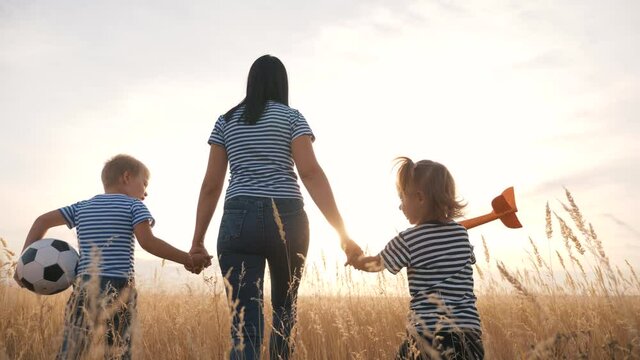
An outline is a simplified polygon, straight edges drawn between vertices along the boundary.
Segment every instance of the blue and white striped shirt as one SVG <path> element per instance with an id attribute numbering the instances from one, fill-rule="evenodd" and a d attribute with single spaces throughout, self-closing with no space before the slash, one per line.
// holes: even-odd
<path id="1" fill-rule="evenodd" d="M 230 120 L 226 121 L 223 115 L 219 117 L 207 143 L 221 145 L 226 150 L 230 166 L 230 175 L 229 186 L 226 193 L 226 199 L 241 195 L 264 197 L 289 198 L 302 198 L 294 167 L 294 162 L 291 155 L 291 142 L 296 138 L 302 135 L 308 135 L 315 139 L 313 134 L 305 119 L 300 112 L 285 105 L 274 101 L 268 101 L 259 120 L 253 126 L 245 122 L 241 118 L 245 106 L 239 107 L 234 113 Z"/>
<path id="2" fill-rule="evenodd" d="M 134 227 L 144 221 L 149 221 L 153 226 L 154 220 L 146 206 L 139 200 L 123 194 L 99 194 L 88 200 L 78 202 L 74 204 L 60 209 L 63 216 L 69 228 L 76 228 L 80 252 L 80 257 L 77 270 L 77 276 L 86 274 L 122 278 L 132 278 L 134 274 L 134 255 L 135 243 L 133 231 Z M 91 273 L 93 247 L 97 250 L 98 260 L 97 264 L 98 274 Z"/>
<path id="3" fill-rule="evenodd" d="M 407 267 L 407 275 L 411 297 L 411 323 L 420 332 L 450 331 L 457 328 L 481 330 L 480 318 L 476 306 L 476 298 L 473 291 L 474 282 L 472 265 L 475 260 L 466 229 L 455 221 L 444 224 L 429 223 L 416 226 L 403 231 L 389 242 L 380 254 L 386 269 L 394 274 L 398 273 L 403 267 Z"/>

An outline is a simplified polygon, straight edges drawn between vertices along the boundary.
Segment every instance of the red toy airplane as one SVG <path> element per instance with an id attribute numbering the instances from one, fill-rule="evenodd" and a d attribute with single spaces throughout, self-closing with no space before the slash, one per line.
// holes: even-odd
<path id="1" fill-rule="evenodd" d="M 515 201 L 514 190 L 512 186 L 502 192 L 502 194 L 493 199 L 492 204 L 493 211 L 491 213 L 477 217 L 458 222 L 467 229 L 469 229 L 497 219 L 501 220 L 503 224 L 509 228 L 521 228 L 522 226 L 516 215 L 517 209 Z"/>

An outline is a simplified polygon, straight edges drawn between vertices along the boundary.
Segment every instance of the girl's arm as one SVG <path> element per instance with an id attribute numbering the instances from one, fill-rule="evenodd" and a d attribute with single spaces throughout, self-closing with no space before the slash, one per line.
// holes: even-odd
<path id="1" fill-rule="evenodd" d="M 149 222 L 144 221 L 144 222 L 137 224 L 134 228 L 134 233 L 139 243 L 143 249 L 155 256 L 182 264 L 191 268 L 197 269 L 206 266 L 206 262 L 211 258 L 202 254 L 194 255 L 193 256 L 186 252 L 180 250 L 153 235 Z"/>
<path id="2" fill-rule="evenodd" d="M 352 264 L 355 268 L 363 271 L 372 272 L 379 272 L 385 269 L 382 258 L 379 254 L 375 256 L 367 256 L 369 257 L 362 256 L 356 259 Z"/>
<path id="3" fill-rule="evenodd" d="M 303 184 L 322 213 L 330 224 L 338 233 L 340 237 L 342 247 L 346 254 L 350 262 L 363 254 L 362 250 L 354 241 L 349 238 L 341 215 L 338 209 L 328 180 L 323 170 L 316 159 L 312 146 L 311 137 L 307 135 L 297 137 L 293 140 L 291 146 L 292 156 Z"/>
<path id="4" fill-rule="evenodd" d="M 202 184 L 197 207 L 196 221 L 191 250 L 190 253 L 202 252 L 206 254 L 206 250 L 204 246 L 204 238 L 214 212 L 222 190 L 227 169 L 228 160 L 225 148 L 219 145 L 211 144 L 208 163 L 204 179 Z"/>

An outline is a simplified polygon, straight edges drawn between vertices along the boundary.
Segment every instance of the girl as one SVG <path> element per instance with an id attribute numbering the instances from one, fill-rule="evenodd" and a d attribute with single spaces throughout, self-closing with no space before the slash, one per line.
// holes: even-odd
<path id="1" fill-rule="evenodd" d="M 481 338 L 481 326 L 473 290 L 473 274 L 472 265 L 475 261 L 466 229 L 452 219 L 461 216 L 465 205 L 456 200 L 454 180 L 445 166 L 429 160 L 423 160 L 415 163 L 409 158 L 403 157 L 398 159 L 397 188 L 401 201 L 400 208 L 410 223 L 415 226 L 401 232 L 389 242 L 379 255 L 359 258 L 351 264 L 361 270 L 373 272 L 385 269 L 395 274 L 406 266 L 411 299 L 410 306 L 410 321 L 407 340 L 402 344 L 397 355 L 397 359 L 430 359 L 435 353 L 445 359 L 482 359 L 484 353 Z"/>

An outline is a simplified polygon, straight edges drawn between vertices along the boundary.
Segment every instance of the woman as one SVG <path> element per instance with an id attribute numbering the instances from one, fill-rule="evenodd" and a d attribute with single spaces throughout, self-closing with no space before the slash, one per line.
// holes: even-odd
<path id="1" fill-rule="evenodd" d="M 292 351 L 290 344 L 291 330 L 296 320 L 296 297 L 309 242 L 309 226 L 294 167 L 312 198 L 327 220 L 337 231 L 348 260 L 353 262 L 363 251 L 349 238 L 334 199 L 330 185 L 314 154 L 312 144 L 314 136 L 304 117 L 296 110 L 288 107 L 288 80 L 284 64 L 275 57 L 265 54 L 253 63 L 248 76 L 246 98 L 218 119 L 209 139 L 210 149 L 209 159 L 198 202 L 196 223 L 191 253 L 207 253 L 204 244 L 205 234 L 220 196 L 228 164 L 230 168 L 230 182 L 227 191 L 217 244 L 217 251 L 222 273 L 231 285 L 227 290 L 233 312 L 231 335 L 233 340 L 231 359 L 259 359 L 263 332 L 263 284 L 265 265 L 269 265 L 273 313 L 273 327 L 270 338 L 269 349 L 271 359 L 288 359 Z"/>

